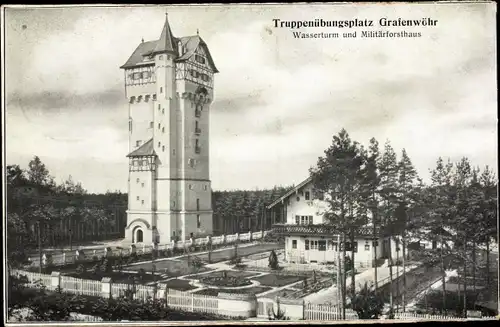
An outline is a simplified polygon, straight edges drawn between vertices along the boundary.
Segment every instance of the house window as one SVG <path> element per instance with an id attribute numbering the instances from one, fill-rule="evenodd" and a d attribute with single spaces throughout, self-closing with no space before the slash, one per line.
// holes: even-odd
<path id="1" fill-rule="evenodd" d="M 297 240 L 292 240 L 292 247 L 293 249 L 297 249 Z"/>
<path id="2" fill-rule="evenodd" d="M 309 250 L 309 240 L 305 240 L 305 250 Z"/>
<path id="3" fill-rule="evenodd" d="M 197 215 L 197 228 L 201 228 L 201 220 L 200 215 Z"/>
<path id="4" fill-rule="evenodd" d="M 318 242 L 318 247 L 319 251 L 326 251 L 326 241 L 322 240 Z"/>
<path id="5" fill-rule="evenodd" d="M 313 249 L 318 249 L 318 241 L 311 241 L 310 248 Z"/>
<path id="6" fill-rule="evenodd" d="M 304 225 L 305 223 L 305 219 L 306 217 L 305 216 L 301 216 L 301 224 Z"/>
<path id="7" fill-rule="evenodd" d="M 154 124 L 154 122 L 150 122 L 150 128 L 153 128 Z"/>
<path id="8" fill-rule="evenodd" d="M 300 196 L 303 196 L 304 195 L 304 191 L 302 190 L 300 190 L 299 193 Z"/>
<path id="9" fill-rule="evenodd" d="M 358 251 L 358 242 L 356 242 L 352 245 L 354 245 L 353 248 L 354 253 L 357 253 Z"/>
<path id="10" fill-rule="evenodd" d="M 310 193 L 311 192 L 307 191 L 305 193 L 305 200 L 310 200 Z"/>
<path id="11" fill-rule="evenodd" d="M 313 224 L 313 216 L 309 216 L 309 224 Z"/>
<path id="12" fill-rule="evenodd" d="M 298 215 L 295 216 L 296 225 L 299 225 L 300 223 L 300 216 Z"/>

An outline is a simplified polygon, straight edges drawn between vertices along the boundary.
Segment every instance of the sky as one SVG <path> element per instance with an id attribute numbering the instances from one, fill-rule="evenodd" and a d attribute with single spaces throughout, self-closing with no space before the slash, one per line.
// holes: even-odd
<path id="1" fill-rule="evenodd" d="M 316 5 L 245 5 L 30 8 L 7 8 L 5 12 L 6 162 L 26 168 L 30 159 L 37 154 L 59 183 L 70 175 L 90 192 L 127 191 L 128 106 L 124 91 L 124 73 L 120 68 L 142 40 L 158 40 L 164 23 L 166 9 L 174 36 L 195 35 L 197 29 L 208 46 L 220 73 L 215 76 L 215 98 L 211 108 L 210 125 L 210 175 L 213 190 L 270 188 L 276 185 L 298 184 L 308 176 L 308 171 L 342 128 L 355 140 L 366 146 L 373 136 L 382 146 L 388 140 L 399 155 L 405 148 L 421 177 L 426 181 L 439 156 L 455 161 L 466 155 L 475 166 L 497 168 L 497 109 L 495 4 L 435 4 Z M 302 32 L 358 32 L 358 38 L 295 39 L 290 28 L 275 28 L 272 20 L 307 20 L 318 18 L 328 20 L 373 19 L 376 26 L 381 17 L 412 19 L 428 17 L 439 21 L 435 27 L 374 27 L 369 30 L 421 32 L 421 38 L 360 38 L 361 29 L 339 29 L 303 28 Z"/>

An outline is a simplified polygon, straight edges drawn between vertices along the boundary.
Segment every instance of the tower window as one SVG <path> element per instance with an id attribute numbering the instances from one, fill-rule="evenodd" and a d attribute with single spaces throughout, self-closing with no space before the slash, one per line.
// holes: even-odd
<path id="1" fill-rule="evenodd" d="M 192 184 L 189 184 L 189 189 L 192 190 Z"/>
<path id="2" fill-rule="evenodd" d="M 142 95 L 140 96 L 138 96 L 137 101 L 140 102 L 142 101 Z"/>
<path id="3" fill-rule="evenodd" d="M 206 192 L 207 188 L 207 185 L 204 185 L 204 189 Z"/>
<path id="4" fill-rule="evenodd" d="M 150 128 L 153 128 L 154 124 L 153 122 L 150 122 Z"/>
<path id="5" fill-rule="evenodd" d="M 160 93 L 163 93 L 163 87 L 160 87 Z"/>
<path id="6" fill-rule="evenodd" d="M 140 181 L 140 179 L 138 177 L 136 180 L 136 183 L 139 183 Z"/>
<path id="7" fill-rule="evenodd" d="M 158 105 L 158 110 L 162 109 L 161 108 L 161 105 L 159 103 Z"/>
<path id="8" fill-rule="evenodd" d="M 172 207 L 175 208 L 176 204 L 176 201 L 173 201 L 173 203 Z"/>
<path id="9" fill-rule="evenodd" d="M 161 142 L 158 142 L 158 147 L 161 147 Z"/>
<path id="10" fill-rule="evenodd" d="M 165 132 L 165 128 L 163 126 L 162 131 L 163 134 Z"/>
<path id="11" fill-rule="evenodd" d="M 144 204 L 144 200 L 141 200 L 141 204 Z"/>
<path id="12" fill-rule="evenodd" d="M 165 150 L 165 146 L 162 146 L 162 152 L 166 151 Z"/>
<path id="13" fill-rule="evenodd" d="M 156 101 L 157 97 L 156 99 L 156 94 L 153 94 L 153 101 Z"/>
<path id="14" fill-rule="evenodd" d="M 135 100 L 135 96 L 131 96 L 133 97 L 130 97 L 130 103 L 133 103 Z"/>
<path id="15" fill-rule="evenodd" d="M 198 212 L 200 209 L 200 199 L 196 199 L 196 206 Z"/>
<path id="16" fill-rule="evenodd" d="M 145 184 L 143 183 L 141 183 L 141 185 L 143 188 Z"/>
<path id="17" fill-rule="evenodd" d="M 159 122 L 158 124 L 158 129 L 162 128 L 161 127 L 161 124 Z"/>
<path id="18" fill-rule="evenodd" d="M 139 196 L 137 196 L 136 199 L 139 200 Z"/>
<path id="19" fill-rule="evenodd" d="M 162 114 L 166 113 L 165 112 L 165 109 L 162 109 Z"/>
<path id="20" fill-rule="evenodd" d="M 177 154 L 176 153 L 176 150 L 174 148 L 172 151 L 173 155 Z"/>
<path id="21" fill-rule="evenodd" d="M 197 215 L 197 228 L 201 228 L 201 219 L 200 215 Z"/>

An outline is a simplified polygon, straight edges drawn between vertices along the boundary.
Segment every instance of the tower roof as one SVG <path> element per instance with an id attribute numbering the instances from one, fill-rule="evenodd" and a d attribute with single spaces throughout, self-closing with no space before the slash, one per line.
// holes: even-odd
<path id="1" fill-rule="evenodd" d="M 154 50 L 153 53 L 168 52 L 176 52 L 176 47 L 177 43 L 175 38 L 172 33 L 169 23 L 168 18 L 168 14 L 166 14 L 166 17 L 164 26 L 162 32 Z"/>
<path id="2" fill-rule="evenodd" d="M 153 141 L 153 139 L 151 139 L 145 143 L 141 146 L 127 155 L 127 157 L 132 157 L 151 156 L 155 156 L 156 154 L 154 150 Z"/>

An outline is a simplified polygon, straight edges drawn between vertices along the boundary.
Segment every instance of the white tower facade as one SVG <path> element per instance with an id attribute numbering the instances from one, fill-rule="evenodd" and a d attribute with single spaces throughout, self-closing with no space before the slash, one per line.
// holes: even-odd
<path id="1" fill-rule="evenodd" d="M 127 225 L 125 233 L 126 239 L 134 243 L 169 242 L 173 239 L 182 240 L 211 234 L 213 229 L 211 191 L 209 172 L 209 108 L 214 96 L 214 74 L 218 72 L 206 44 L 199 35 L 177 38 L 173 36 L 167 17 L 159 40 L 140 43 L 126 63 L 121 67 L 125 73 L 125 87 L 129 110 L 129 167 Z"/>

